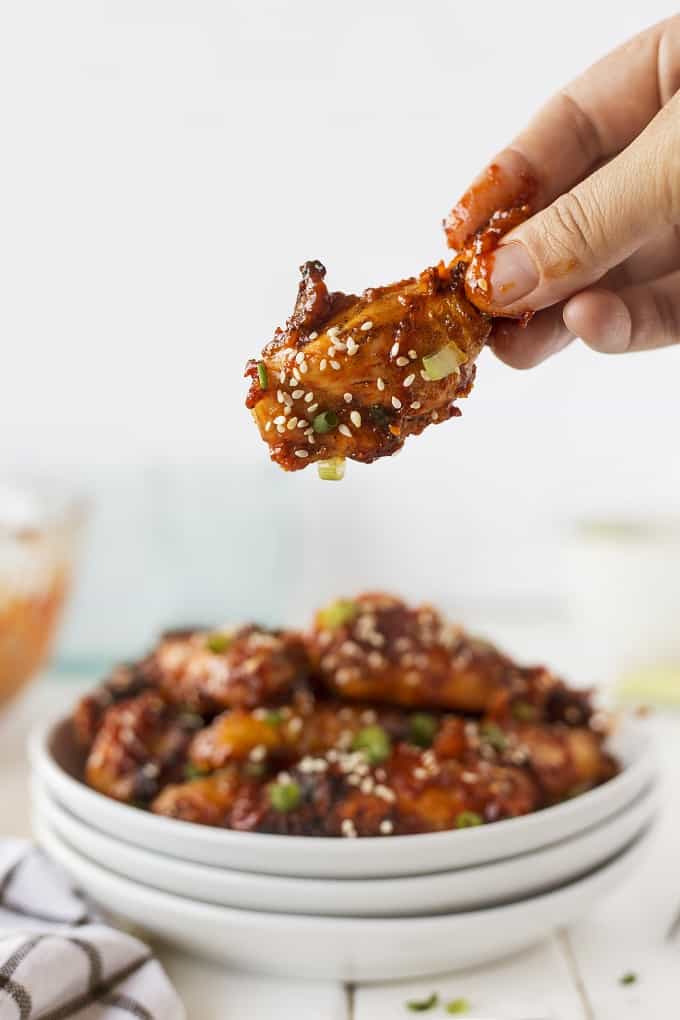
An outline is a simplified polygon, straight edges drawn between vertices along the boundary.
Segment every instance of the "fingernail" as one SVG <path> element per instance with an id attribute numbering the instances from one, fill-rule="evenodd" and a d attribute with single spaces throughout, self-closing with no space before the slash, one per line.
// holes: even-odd
<path id="1" fill-rule="evenodd" d="M 538 272 L 526 248 L 519 242 L 511 242 L 500 246 L 492 256 L 493 260 L 489 280 L 491 287 L 490 303 L 495 307 L 505 307 L 529 295 L 537 287 L 539 280 Z"/>

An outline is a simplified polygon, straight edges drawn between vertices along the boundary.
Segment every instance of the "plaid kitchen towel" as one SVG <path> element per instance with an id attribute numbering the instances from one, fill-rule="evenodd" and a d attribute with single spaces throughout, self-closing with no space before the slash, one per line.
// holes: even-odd
<path id="1" fill-rule="evenodd" d="M 186 1013 L 160 964 L 140 940 L 103 924 L 80 895 L 74 891 L 65 875 L 38 849 L 23 839 L 0 840 L 0 1020 L 131 1020 L 186 1020 Z"/>

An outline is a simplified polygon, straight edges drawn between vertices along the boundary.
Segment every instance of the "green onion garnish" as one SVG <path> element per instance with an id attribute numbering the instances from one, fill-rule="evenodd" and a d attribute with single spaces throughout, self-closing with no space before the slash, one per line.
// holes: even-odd
<path id="1" fill-rule="evenodd" d="M 409 726 L 409 739 L 411 743 L 423 748 L 428 748 L 432 745 L 438 726 L 438 722 L 435 716 L 427 713 L 416 713 L 410 717 Z"/>
<path id="2" fill-rule="evenodd" d="M 232 639 L 231 635 L 227 633 L 218 631 L 210 634 L 206 637 L 206 647 L 212 652 L 216 654 L 222 653 L 228 649 L 231 643 Z"/>
<path id="3" fill-rule="evenodd" d="M 352 621 L 359 611 L 359 607 L 355 602 L 343 599 L 339 599 L 318 612 L 317 617 L 318 622 L 324 629 L 335 629 Z"/>
<path id="4" fill-rule="evenodd" d="M 189 780 L 200 778 L 205 776 L 208 773 L 194 764 L 190 762 L 184 766 L 184 774 L 186 779 Z"/>
<path id="5" fill-rule="evenodd" d="M 631 985 L 637 982 L 637 975 L 633 972 L 627 972 L 619 979 L 619 983 L 624 986 Z"/>
<path id="6" fill-rule="evenodd" d="M 457 829 L 459 829 L 478 826 L 483 824 L 483 818 L 476 812 L 467 810 L 459 813 L 455 820 L 455 825 Z"/>
<path id="7" fill-rule="evenodd" d="M 371 764 L 377 764 L 388 758 L 391 752 L 391 744 L 388 734 L 381 726 L 374 725 L 366 727 L 357 733 L 351 745 L 352 751 L 362 751 L 368 759 Z"/>
<path id="8" fill-rule="evenodd" d="M 514 719 L 526 722 L 534 721 L 536 718 L 536 708 L 528 702 L 519 700 L 513 703 L 511 707 L 511 711 Z"/>
<path id="9" fill-rule="evenodd" d="M 463 997 L 452 1000 L 447 1003 L 445 1008 L 447 1013 L 455 1015 L 460 1015 L 469 1012 L 470 1006 L 469 1000 Z"/>
<path id="10" fill-rule="evenodd" d="M 439 995 L 434 991 L 428 998 L 421 1000 L 411 1000 L 406 1003 L 406 1008 L 411 1011 L 416 1012 L 424 1012 L 432 1009 L 439 1003 Z"/>
<path id="11" fill-rule="evenodd" d="M 294 809 L 299 805 L 301 798 L 301 790 L 299 785 L 293 781 L 272 784 L 269 788 L 270 803 L 275 810 L 285 813 Z"/>
<path id="12" fill-rule="evenodd" d="M 504 733 L 500 727 L 493 723 L 484 723 L 480 729 L 483 740 L 498 752 L 504 751 L 507 746 L 507 739 Z"/>
<path id="13" fill-rule="evenodd" d="M 283 719 L 281 711 L 276 709 L 265 712 L 264 720 L 267 724 L 273 727 L 278 727 L 281 723 Z"/>
<path id="14" fill-rule="evenodd" d="M 257 366 L 258 379 L 259 383 L 261 389 L 266 390 L 268 385 L 268 375 L 266 366 L 263 362 L 259 362 Z"/>
<path id="15" fill-rule="evenodd" d="M 335 481 L 344 479 L 345 469 L 345 458 L 341 457 L 335 457 L 324 461 L 319 461 L 317 466 L 319 478 L 323 480 L 331 480 Z"/>
<path id="16" fill-rule="evenodd" d="M 321 434 L 329 432 L 337 426 L 338 422 L 338 418 L 336 413 L 332 411 L 323 411 L 313 418 L 312 425 L 315 432 Z"/>
<path id="17" fill-rule="evenodd" d="M 429 381 L 438 381 L 458 371 L 459 367 L 467 360 L 466 356 L 454 342 L 450 342 L 435 353 L 422 359 L 424 373 Z"/>

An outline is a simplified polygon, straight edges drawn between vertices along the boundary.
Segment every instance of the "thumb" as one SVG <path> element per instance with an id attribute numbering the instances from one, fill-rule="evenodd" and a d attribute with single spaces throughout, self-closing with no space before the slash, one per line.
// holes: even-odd
<path id="1" fill-rule="evenodd" d="M 667 225 L 680 221 L 680 179 L 676 170 L 680 162 L 680 93 L 656 116 L 632 144 L 617 157 L 507 235 L 495 251 L 478 257 L 470 265 L 467 280 L 469 295 L 481 307 L 511 315 L 542 309 L 566 298 L 594 283 Z"/>

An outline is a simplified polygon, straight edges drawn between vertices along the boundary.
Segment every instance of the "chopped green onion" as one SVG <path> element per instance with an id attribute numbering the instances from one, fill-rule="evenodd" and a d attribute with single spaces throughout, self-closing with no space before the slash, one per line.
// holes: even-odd
<path id="1" fill-rule="evenodd" d="M 206 771 L 192 763 L 187 763 L 184 768 L 184 774 L 186 779 L 190 780 L 204 777 L 207 773 Z"/>
<path id="2" fill-rule="evenodd" d="M 388 734 L 381 726 L 373 725 L 363 729 L 356 734 L 351 746 L 353 751 L 363 751 L 371 764 L 377 764 L 388 758 L 391 752 L 391 744 Z"/>
<path id="3" fill-rule="evenodd" d="M 511 707 L 511 711 L 514 719 L 526 722 L 534 721 L 536 718 L 536 708 L 528 702 L 519 700 L 513 703 Z"/>
<path id="4" fill-rule="evenodd" d="M 483 824 L 483 818 L 476 812 L 467 810 L 459 813 L 456 818 L 455 823 L 456 828 L 459 829 L 478 826 Z"/>
<path id="5" fill-rule="evenodd" d="M 278 727 L 283 720 L 283 717 L 281 711 L 276 709 L 272 709 L 267 711 L 264 717 L 264 721 L 269 725 L 273 727 Z"/>
<path id="6" fill-rule="evenodd" d="M 435 716 L 427 713 L 416 713 L 410 717 L 409 728 L 409 739 L 411 743 L 423 748 L 428 748 L 431 746 L 438 728 L 438 722 Z"/>
<path id="7" fill-rule="evenodd" d="M 352 621 L 357 614 L 359 609 L 358 605 L 354 602 L 349 600 L 339 599 L 318 612 L 317 617 L 318 622 L 324 629 L 335 629 Z"/>
<path id="8" fill-rule="evenodd" d="M 258 379 L 261 389 L 266 390 L 268 385 L 268 375 L 266 366 L 263 362 L 259 362 L 257 366 Z"/>
<path id="9" fill-rule="evenodd" d="M 335 457 L 327 460 L 318 462 L 317 468 L 320 479 L 325 480 L 331 480 L 335 481 L 344 479 L 345 469 L 345 459 L 342 457 Z"/>
<path id="10" fill-rule="evenodd" d="M 232 636 L 227 633 L 218 631 L 210 634 L 206 637 L 206 647 L 212 652 L 216 654 L 222 653 L 228 649 L 232 640 Z"/>
<path id="11" fill-rule="evenodd" d="M 416 1012 L 424 1012 L 432 1009 L 439 1003 L 439 995 L 434 991 L 428 998 L 421 1000 L 411 1000 L 406 1003 L 406 1008 L 411 1011 Z"/>
<path id="12" fill-rule="evenodd" d="M 483 740 L 498 752 L 504 751 L 507 746 L 507 739 L 502 729 L 497 725 L 493 723 L 484 723 L 480 730 Z"/>
<path id="13" fill-rule="evenodd" d="M 429 381 L 438 381 L 458 371 L 459 367 L 467 360 L 466 356 L 455 343 L 450 342 L 435 353 L 422 359 L 424 373 Z"/>
<path id="14" fill-rule="evenodd" d="M 452 1000 L 447 1003 L 445 1008 L 447 1013 L 455 1015 L 461 1015 L 470 1011 L 470 1003 L 468 999 L 462 997 Z"/>
<path id="15" fill-rule="evenodd" d="M 298 806 L 301 800 L 301 790 L 299 784 L 293 781 L 272 784 L 269 788 L 269 796 L 272 807 L 276 810 L 285 813 L 294 809 Z"/>
<path id="16" fill-rule="evenodd" d="M 323 411 L 314 417 L 312 424 L 315 432 L 322 434 L 329 432 L 337 426 L 338 422 L 338 418 L 336 413 L 332 411 Z"/>
<path id="17" fill-rule="evenodd" d="M 637 982 L 637 975 L 633 972 L 627 972 L 619 979 L 619 983 L 624 986 L 631 985 Z"/>

